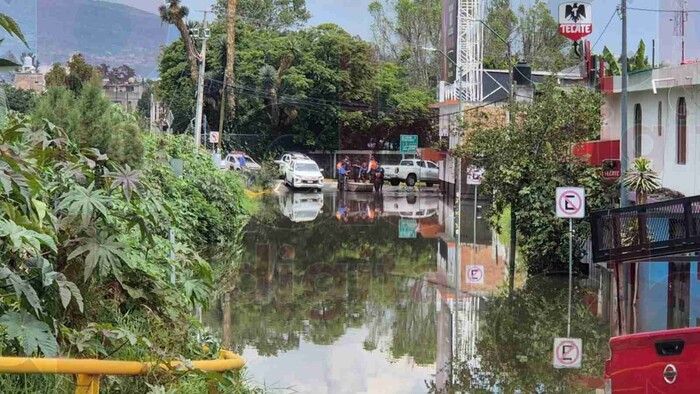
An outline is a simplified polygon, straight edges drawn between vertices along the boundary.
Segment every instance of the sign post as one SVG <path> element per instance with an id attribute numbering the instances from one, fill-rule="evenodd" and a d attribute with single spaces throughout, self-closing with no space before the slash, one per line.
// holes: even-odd
<path id="1" fill-rule="evenodd" d="M 556 189 L 556 214 L 558 218 L 569 218 L 569 286 L 567 332 L 567 336 L 570 337 L 571 333 L 572 294 L 573 274 L 573 218 L 585 218 L 585 189 L 578 187 L 560 187 Z"/>
<path id="2" fill-rule="evenodd" d="M 467 181 L 467 185 L 472 185 L 475 187 L 474 192 L 474 219 L 473 224 L 474 254 L 474 259 L 473 263 L 477 262 L 476 261 L 476 233 L 477 235 L 476 226 L 477 215 L 478 201 L 478 187 L 482 182 L 484 172 L 485 172 L 483 168 L 473 167 L 469 167 L 467 171 L 468 171 Z"/>
<path id="3" fill-rule="evenodd" d="M 593 32 L 593 21 L 591 4 L 582 2 L 566 2 L 559 5 L 559 33 L 564 36 L 576 42 L 589 35 Z"/>
<path id="4" fill-rule="evenodd" d="M 553 366 L 558 369 L 567 368 L 581 368 L 581 364 L 583 353 L 582 340 L 579 338 L 555 338 L 554 343 Z"/>
<path id="5" fill-rule="evenodd" d="M 403 133 L 400 137 L 400 153 L 405 154 L 415 154 L 418 147 L 418 135 L 403 135 Z"/>

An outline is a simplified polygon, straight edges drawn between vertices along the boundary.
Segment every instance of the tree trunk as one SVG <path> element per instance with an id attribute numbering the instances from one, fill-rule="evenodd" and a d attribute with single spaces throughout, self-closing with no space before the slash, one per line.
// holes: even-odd
<path id="1" fill-rule="evenodd" d="M 514 288 L 514 284 L 516 268 L 517 232 L 516 227 L 517 221 L 516 219 L 515 204 L 511 204 L 511 214 L 510 220 L 511 230 L 510 239 L 509 262 L 509 296 L 513 295 Z"/>
<path id="2" fill-rule="evenodd" d="M 198 53 L 196 49 L 193 41 L 190 37 L 189 30 L 184 22 L 181 18 L 177 18 L 174 22 L 174 24 L 180 33 L 185 45 L 186 50 L 191 72 L 191 77 L 194 81 L 198 81 Z"/>
<path id="3" fill-rule="evenodd" d="M 218 146 L 221 151 L 224 126 L 226 116 L 235 116 L 235 88 L 233 87 L 234 81 L 235 49 L 236 18 L 237 4 L 237 0 L 228 0 L 227 11 L 227 25 L 226 48 L 226 64 L 224 76 L 224 82 L 221 93 L 221 106 L 219 126 L 219 141 Z"/>

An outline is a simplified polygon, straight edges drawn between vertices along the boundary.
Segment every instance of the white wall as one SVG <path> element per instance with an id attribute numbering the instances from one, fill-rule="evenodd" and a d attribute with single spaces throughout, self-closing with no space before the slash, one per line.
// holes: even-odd
<path id="1" fill-rule="evenodd" d="M 634 159 L 635 133 L 634 127 L 635 105 L 642 105 L 642 155 L 652 160 L 653 167 L 661 176 L 663 186 L 680 192 L 687 196 L 700 195 L 700 93 L 700 85 L 687 85 L 658 89 L 655 95 L 652 90 L 633 91 L 629 93 L 628 104 L 628 158 L 630 165 Z M 606 104 L 602 110 L 604 123 L 600 140 L 614 140 L 620 137 L 619 94 L 606 96 Z M 676 123 L 677 105 L 679 97 L 685 97 L 688 112 L 686 160 L 686 165 L 677 164 L 677 144 Z M 658 129 L 658 106 L 660 101 L 662 106 L 662 128 L 660 136 Z"/>

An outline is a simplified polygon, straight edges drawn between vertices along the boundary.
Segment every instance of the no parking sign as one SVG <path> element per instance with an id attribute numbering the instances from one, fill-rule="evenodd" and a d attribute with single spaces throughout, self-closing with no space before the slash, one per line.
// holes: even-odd
<path id="1" fill-rule="evenodd" d="M 585 189 L 578 187 L 560 187 L 556 189 L 556 215 L 560 218 L 585 218 Z"/>
<path id="2" fill-rule="evenodd" d="M 567 368 L 581 368 L 581 364 L 583 353 L 582 340 L 579 338 L 554 338 L 554 345 L 553 366 L 558 369 Z"/>
<path id="3" fill-rule="evenodd" d="M 484 266 L 479 265 L 466 266 L 466 284 L 484 284 Z"/>

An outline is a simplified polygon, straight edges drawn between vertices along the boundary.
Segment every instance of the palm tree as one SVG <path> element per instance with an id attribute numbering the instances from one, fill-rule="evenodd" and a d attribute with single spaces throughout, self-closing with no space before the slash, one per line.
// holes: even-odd
<path id="1" fill-rule="evenodd" d="M 661 182 L 657 173 L 653 170 L 651 162 L 648 158 L 640 157 L 634 160 L 632 168 L 627 171 L 624 177 L 623 184 L 627 189 L 635 192 L 637 206 L 646 204 L 647 196 L 652 193 L 661 188 Z M 623 237 L 623 245 L 627 246 L 636 245 L 649 242 L 653 240 L 653 234 L 649 235 L 646 222 L 646 215 L 640 214 L 636 221 L 630 221 Z M 632 274 L 635 276 L 633 287 L 632 308 L 632 321 L 630 322 L 632 330 L 636 332 L 637 326 L 637 312 L 639 269 L 638 263 L 634 263 L 630 266 Z"/>
<path id="2" fill-rule="evenodd" d="M 180 33 L 186 48 L 188 60 L 190 66 L 192 79 L 196 81 L 198 78 L 198 53 L 195 47 L 195 43 L 191 37 L 188 27 L 184 20 L 187 16 L 189 12 L 188 8 L 180 4 L 180 0 L 170 0 L 165 4 L 159 6 L 159 12 L 162 21 L 174 25 Z"/>
<path id="3" fill-rule="evenodd" d="M 657 173 L 652 169 L 651 160 L 643 157 L 638 157 L 634 162 L 632 168 L 627 171 L 624 177 L 623 182 L 624 186 L 629 190 L 634 191 L 636 195 L 636 201 L 637 205 L 645 204 L 649 194 L 652 193 L 661 188 L 661 182 Z"/>

